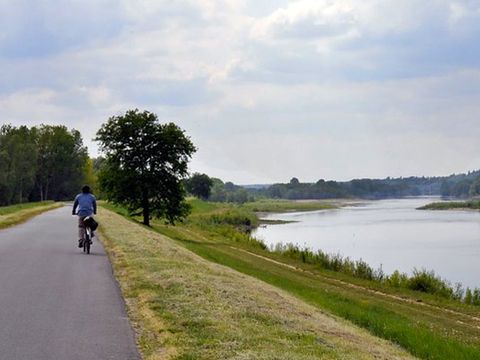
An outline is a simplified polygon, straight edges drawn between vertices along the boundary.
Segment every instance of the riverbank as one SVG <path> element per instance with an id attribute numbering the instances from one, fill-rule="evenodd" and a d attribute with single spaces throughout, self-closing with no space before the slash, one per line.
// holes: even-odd
<path id="1" fill-rule="evenodd" d="M 269 213 L 276 212 L 274 213 L 295 212 L 306 211 L 329 210 L 341 207 L 342 205 L 347 203 L 347 200 L 310 200 L 306 201 L 298 200 L 281 200 L 266 199 L 257 201 L 244 203 L 239 207 L 257 213 Z"/>
<path id="2" fill-rule="evenodd" d="M 456 201 L 434 202 L 418 208 L 420 210 L 480 210 L 480 200 L 471 200 L 467 201 Z"/>
<path id="3" fill-rule="evenodd" d="M 272 213 L 284 213 L 305 212 L 337 209 L 346 206 L 353 206 L 362 203 L 361 201 L 349 199 L 309 200 L 291 200 L 269 199 L 264 199 L 253 202 L 249 202 L 241 205 L 240 208 L 249 211 L 254 212 L 258 219 L 260 225 L 269 225 L 293 223 L 297 221 L 291 220 L 285 220 L 271 219 L 265 218 Z"/>
<path id="4" fill-rule="evenodd" d="M 344 273 L 326 270 L 317 264 L 313 264 L 303 260 L 301 256 L 287 256 L 269 251 L 262 243 L 239 231 L 242 223 L 256 221 L 249 218 L 249 212 L 244 208 L 225 204 L 205 203 L 194 200 L 192 215 L 182 224 L 175 226 L 169 226 L 160 221 L 152 221 L 153 230 L 172 239 L 179 245 L 199 255 L 210 262 L 220 264 L 260 280 L 284 291 L 324 312 L 334 314 L 366 329 L 374 335 L 393 341 L 409 351 L 417 357 L 428 359 L 468 359 L 480 357 L 480 308 L 426 293 L 388 286 L 384 283 L 353 277 Z M 121 209 L 115 209 L 121 213 Z"/>
<path id="5" fill-rule="evenodd" d="M 277 214 L 269 215 L 267 219 L 284 220 L 296 220 L 297 223 L 257 228 L 253 235 L 263 241 L 269 248 L 274 249 L 280 244 L 293 244 L 301 249 L 289 249 L 288 253 L 297 253 L 309 259 L 320 251 L 325 254 L 339 254 L 344 258 L 348 257 L 354 262 L 362 260 L 376 271 L 381 268 L 386 275 L 394 274 L 395 270 L 412 276 L 415 269 L 434 270 L 437 275 L 450 282 L 450 287 L 455 289 L 458 282 L 471 289 L 480 287 L 477 274 L 480 270 L 480 265 L 476 260 L 474 254 L 480 251 L 478 240 L 480 233 L 478 225 L 480 214 L 474 210 L 470 211 L 419 211 L 415 209 L 437 200 L 433 198 L 411 198 L 409 199 L 389 199 L 369 202 L 357 207 L 345 207 L 338 210 L 309 213 Z M 335 261 L 335 268 L 341 267 L 341 261 Z M 368 276 L 373 272 L 369 270 L 362 272 Z M 309 249 L 310 253 L 303 254 L 302 249 Z M 348 263 L 345 270 L 352 272 Z M 324 255 L 317 258 L 323 262 Z M 407 283 L 401 279 L 400 283 Z"/>

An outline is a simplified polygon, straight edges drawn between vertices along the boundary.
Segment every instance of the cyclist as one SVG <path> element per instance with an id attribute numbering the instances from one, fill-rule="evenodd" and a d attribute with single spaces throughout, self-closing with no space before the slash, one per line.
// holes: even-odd
<path id="1" fill-rule="evenodd" d="M 85 239 L 85 233 L 86 233 L 84 221 L 83 220 L 87 217 L 96 214 L 97 210 L 96 197 L 91 193 L 90 186 L 86 185 L 82 187 L 82 192 L 75 197 L 75 199 L 72 211 L 72 215 L 78 215 L 78 237 L 79 235 L 78 247 L 83 247 L 83 242 Z M 94 236 L 92 231 L 92 237 Z M 78 214 L 77 211 L 77 206 L 78 208 Z"/>

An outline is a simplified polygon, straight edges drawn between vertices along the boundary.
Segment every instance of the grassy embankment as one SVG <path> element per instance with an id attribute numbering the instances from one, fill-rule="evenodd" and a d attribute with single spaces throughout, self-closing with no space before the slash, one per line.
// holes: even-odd
<path id="1" fill-rule="evenodd" d="M 295 221 L 290 221 L 271 219 L 267 219 L 261 218 L 263 214 L 271 213 L 294 212 L 324 210 L 331 210 L 339 207 L 343 202 L 338 202 L 334 203 L 330 201 L 323 200 L 313 201 L 300 201 L 278 200 L 265 200 L 267 199 L 248 203 L 241 206 L 242 211 L 247 212 L 253 212 L 260 215 L 258 221 L 259 224 L 282 224 L 294 222 Z M 236 211 L 238 211 L 237 207 Z"/>
<path id="2" fill-rule="evenodd" d="M 437 202 L 431 203 L 419 208 L 421 210 L 452 210 L 456 209 L 473 210 L 480 210 L 480 200 L 470 200 L 468 201 L 453 201 Z"/>
<path id="3" fill-rule="evenodd" d="M 261 244 L 238 231 L 238 224 L 254 223 L 258 221 L 249 209 L 257 205 L 251 204 L 240 208 L 210 203 L 194 202 L 193 212 L 185 224 L 174 227 L 165 225 L 159 221 L 153 222 L 153 229 L 175 240 L 181 245 L 212 262 L 221 264 L 280 288 L 322 311 L 326 310 L 331 313 L 349 320 L 374 334 L 399 344 L 416 356 L 426 359 L 471 359 L 480 358 L 480 309 L 434 295 L 415 292 L 390 286 L 383 283 L 353 277 L 346 274 L 326 270 L 316 265 L 305 263 L 303 259 L 270 252 Z"/>
<path id="4" fill-rule="evenodd" d="M 102 241 L 107 249 L 128 306 L 129 314 L 136 330 L 139 347 L 145 359 L 355 359 L 411 359 L 408 353 L 395 346 L 320 310 L 266 283 L 206 260 L 188 250 L 180 243 L 122 217 L 101 207 L 98 217 L 101 224 Z M 204 241 L 193 233 L 194 242 Z M 212 218 L 213 224 L 220 219 L 218 214 Z M 186 227 L 178 226 L 183 231 L 190 231 Z M 225 216 L 236 216 L 233 212 Z"/>
<path id="5" fill-rule="evenodd" d="M 33 217 L 43 212 L 56 208 L 63 206 L 61 203 L 55 203 L 52 201 L 45 201 L 43 202 L 38 202 L 26 203 L 3 207 L 0 207 L 0 229 L 15 225 L 24 222 Z"/>
<path id="6" fill-rule="evenodd" d="M 338 207 L 345 202 L 337 201 L 322 200 L 314 201 L 300 201 L 278 200 L 261 200 L 253 202 L 246 203 L 239 207 L 234 208 L 261 213 L 279 212 L 305 211 L 326 210 L 338 208 Z M 200 202 L 193 200 L 195 205 L 194 212 L 198 212 L 201 210 L 200 206 L 201 206 Z M 213 206 L 221 210 L 225 205 L 218 206 L 218 204 Z"/>

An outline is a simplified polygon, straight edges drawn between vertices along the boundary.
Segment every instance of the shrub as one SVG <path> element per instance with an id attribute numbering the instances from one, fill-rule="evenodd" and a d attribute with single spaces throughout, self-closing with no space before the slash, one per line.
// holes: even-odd
<path id="1" fill-rule="evenodd" d="M 475 289 L 473 292 L 472 299 L 472 304 L 475 305 L 480 305 L 480 289 L 476 288 Z"/>
<path id="2" fill-rule="evenodd" d="M 412 290 L 419 291 L 427 293 L 436 294 L 448 298 L 452 298 L 454 292 L 447 282 L 435 275 L 434 271 L 428 271 L 424 269 L 420 270 L 414 268 L 413 276 L 409 278 L 408 283 L 408 287 Z"/>
<path id="3" fill-rule="evenodd" d="M 473 298 L 472 291 L 467 287 L 465 294 L 464 302 L 467 304 L 472 304 L 473 302 Z"/>
<path id="4" fill-rule="evenodd" d="M 365 279 L 372 280 L 373 280 L 373 270 L 366 262 L 361 259 L 355 263 L 354 272 L 354 276 Z"/>
<path id="5" fill-rule="evenodd" d="M 190 220 L 199 224 L 206 225 L 230 225 L 240 227 L 244 230 L 258 224 L 258 220 L 255 215 L 249 212 L 245 211 L 235 208 L 229 209 L 224 209 L 194 216 L 190 216 Z"/>
<path id="6" fill-rule="evenodd" d="M 408 275 L 404 273 L 400 273 L 397 269 L 391 275 L 387 277 L 386 282 L 391 286 L 398 288 L 403 288 L 407 287 L 408 279 Z"/>

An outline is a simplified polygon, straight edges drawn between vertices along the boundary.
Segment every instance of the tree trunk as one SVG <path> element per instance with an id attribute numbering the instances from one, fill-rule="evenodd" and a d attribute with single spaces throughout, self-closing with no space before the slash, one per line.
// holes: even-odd
<path id="1" fill-rule="evenodd" d="M 48 199 L 48 189 L 49 185 L 48 180 L 45 186 L 45 187 L 44 191 L 45 189 L 44 196 L 44 201 L 47 201 Z"/>
<path id="2" fill-rule="evenodd" d="M 143 224 L 147 226 L 150 226 L 150 206 L 148 196 L 148 190 L 144 189 L 143 189 L 142 193 L 142 197 L 143 217 Z"/>

